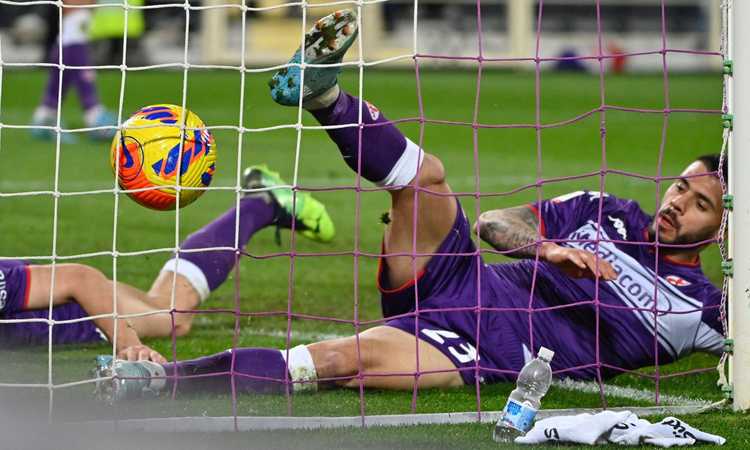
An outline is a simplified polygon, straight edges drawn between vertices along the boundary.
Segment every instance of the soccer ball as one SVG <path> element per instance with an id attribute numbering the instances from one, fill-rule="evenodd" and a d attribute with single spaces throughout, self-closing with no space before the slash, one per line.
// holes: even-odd
<path id="1" fill-rule="evenodd" d="M 174 187 L 179 186 L 179 206 L 183 207 L 195 201 L 205 190 L 184 188 L 203 188 L 210 185 L 215 171 L 216 147 L 212 136 L 201 119 L 194 113 L 175 105 L 159 104 L 144 107 L 131 116 L 123 125 L 123 129 L 117 132 L 112 142 L 110 160 L 115 175 L 121 188 L 130 191 L 128 195 L 139 204 L 157 210 L 172 210 L 177 206 L 178 192 Z M 180 131 L 184 115 L 185 129 Z"/>

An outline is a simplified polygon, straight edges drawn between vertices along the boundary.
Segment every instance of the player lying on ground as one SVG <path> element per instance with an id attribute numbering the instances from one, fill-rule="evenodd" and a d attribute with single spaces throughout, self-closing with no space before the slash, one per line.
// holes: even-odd
<path id="1" fill-rule="evenodd" d="M 664 195 L 662 206 L 654 218 L 644 213 L 636 202 L 593 192 L 580 192 L 530 205 L 488 212 L 480 217 L 478 228 L 482 237 L 496 247 L 524 260 L 512 264 L 486 264 L 477 256 L 470 225 L 446 181 L 443 165 L 434 155 L 424 153 L 370 104 L 362 101 L 362 142 L 356 126 L 327 130 L 348 165 L 379 186 L 387 187 L 392 201 L 389 223 L 383 241 L 384 255 L 436 254 L 432 256 L 383 256 L 378 277 L 386 323 L 350 337 L 313 343 L 286 350 L 242 348 L 188 361 L 163 364 L 98 360 L 100 376 L 118 376 L 99 385 L 99 392 L 109 399 L 137 396 L 146 390 L 170 389 L 230 391 L 229 375 L 233 369 L 238 392 L 284 392 L 287 380 L 293 383 L 294 390 L 318 385 L 410 389 L 417 383 L 422 387 L 443 387 L 510 380 L 540 344 L 557 352 L 552 365 L 558 376 L 588 379 L 613 376 L 623 369 L 635 369 L 656 363 L 655 339 L 658 343 L 658 363 L 664 364 L 695 351 L 720 352 L 722 341 L 719 313 L 720 293 L 702 273 L 697 255 L 717 234 L 722 216 L 721 185 L 716 175 L 718 157 L 703 158 L 690 164 Z M 340 90 L 336 78 L 339 68 L 306 68 L 303 105 L 323 126 L 358 123 L 360 100 Z M 354 13 L 344 10 L 320 20 L 306 37 L 305 62 L 317 64 L 337 64 L 357 35 Z M 271 81 L 272 96 L 279 104 L 298 105 L 300 70 L 291 66 L 277 73 Z M 559 240 L 536 245 L 538 229 L 545 238 Z M 669 247 L 664 244 L 694 244 L 688 247 Z M 415 273 L 419 303 L 416 314 Z M 416 210 L 416 243 L 412 238 Z M 657 258 L 653 241 L 660 241 Z M 419 186 L 417 209 L 414 186 Z M 299 51 L 291 62 L 300 62 Z"/>
<path id="2" fill-rule="evenodd" d="M 57 264 L 53 271 L 52 265 L 35 265 L 16 260 L 0 260 L 0 320 L 31 320 L 27 322 L 0 323 L 0 345 L 10 346 L 46 344 L 49 338 L 48 313 L 50 298 L 53 303 L 51 319 L 55 321 L 76 321 L 54 325 L 52 329 L 52 344 L 100 342 L 104 339 L 112 339 L 115 325 L 111 318 L 82 319 L 93 316 L 113 314 L 113 282 L 95 268 L 80 264 Z M 179 337 L 190 331 L 193 310 L 215 289 L 222 284 L 234 266 L 236 256 L 234 251 L 188 252 L 192 249 L 219 247 L 234 247 L 236 208 L 232 209 L 188 237 L 181 245 L 180 258 L 168 261 L 147 293 L 126 284 L 117 283 L 117 310 L 120 315 L 145 314 L 141 316 L 118 320 L 117 352 L 120 358 L 131 360 L 146 359 L 165 361 L 159 354 L 141 343 L 138 337 L 162 337 L 171 335 L 173 326 L 171 313 L 152 314 L 159 310 L 170 310 L 174 277 L 176 272 L 174 330 Z M 239 245 L 244 246 L 256 231 L 268 226 L 290 227 L 293 201 L 291 188 L 279 188 L 251 193 L 240 200 L 239 227 Z M 334 234 L 333 224 L 323 205 L 307 193 L 297 193 L 296 223 L 294 228 L 308 238 L 324 242 L 330 241 Z M 246 169 L 243 185 L 245 189 L 272 188 L 285 183 L 277 175 L 261 165 Z M 55 286 L 50 297 L 53 273 Z"/>

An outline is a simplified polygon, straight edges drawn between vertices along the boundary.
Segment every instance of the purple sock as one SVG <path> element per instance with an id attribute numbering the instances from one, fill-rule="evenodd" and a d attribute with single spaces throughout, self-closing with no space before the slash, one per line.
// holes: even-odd
<path id="1" fill-rule="evenodd" d="M 181 245 L 181 250 L 214 247 L 235 247 L 236 208 L 232 208 L 224 214 L 188 237 Z M 275 221 L 276 207 L 274 203 L 267 201 L 266 196 L 259 195 L 246 197 L 240 200 L 239 229 L 239 247 L 244 247 L 255 232 L 269 225 Z M 180 252 L 180 257 L 189 261 L 199 267 L 205 276 L 211 292 L 223 283 L 237 261 L 235 251 L 223 250 L 218 251 L 188 252 Z"/>
<path id="2" fill-rule="evenodd" d="M 281 393 L 285 392 L 284 381 L 288 371 L 281 351 L 275 349 L 253 348 L 240 348 L 235 350 L 235 360 L 234 373 L 235 385 L 238 392 L 255 393 Z M 178 390 L 190 392 L 213 392 L 228 393 L 231 389 L 231 376 L 227 373 L 231 372 L 232 352 L 227 351 L 217 354 L 192 360 L 170 363 L 163 366 L 168 377 L 176 373 L 180 377 L 177 381 Z M 175 379 L 168 378 L 165 390 L 172 389 Z M 194 375 L 207 375 L 191 378 L 180 378 Z M 222 375 L 208 376 L 208 375 L 223 373 Z"/>
<path id="3" fill-rule="evenodd" d="M 96 72 L 92 69 L 84 70 L 72 70 L 68 71 L 76 88 L 82 108 L 86 111 L 99 105 L 99 100 L 97 92 L 97 88 L 95 83 L 96 77 Z M 89 66 L 91 65 L 88 53 L 88 44 L 77 44 L 66 47 L 69 53 L 76 53 L 75 58 L 77 62 L 76 66 Z"/>
<path id="4" fill-rule="evenodd" d="M 95 82 L 95 72 L 90 70 L 67 69 L 63 71 L 62 90 L 63 98 L 70 86 L 75 86 L 77 90 L 81 104 L 85 111 L 99 104 Z M 62 62 L 67 66 L 91 66 L 87 44 L 74 44 L 62 47 Z M 43 105 L 53 109 L 57 109 L 58 101 L 58 89 L 60 72 L 58 68 L 50 68 L 48 81 L 43 100 Z M 50 61 L 56 64 L 59 60 L 59 51 L 57 45 L 52 48 L 50 55 Z"/>
<path id="5" fill-rule="evenodd" d="M 387 178 L 402 155 L 407 145 L 406 139 L 400 131 L 376 108 L 363 100 L 362 105 L 362 120 L 364 124 L 384 124 L 379 126 L 366 126 L 362 128 L 361 162 L 361 175 L 368 180 L 375 183 L 381 182 Z M 325 108 L 310 111 L 317 120 L 323 125 L 357 124 L 358 120 L 359 99 L 347 93 L 342 90 L 337 100 L 331 105 Z M 331 138 L 337 144 L 346 164 L 356 172 L 358 167 L 359 149 L 359 127 L 354 127 L 326 130 Z"/>
<path id="6" fill-rule="evenodd" d="M 43 105 L 52 109 L 57 109 L 58 105 L 58 100 L 60 76 L 60 70 L 55 67 L 51 67 L 48 72 L 49 74 L 42 102 Z M 59 45 L 54 45 L 51 50 L 49 56 L 49 62 L 53 64 L 59 63 Z M 71 85 L 71 81 L 67 74 L 63 77 L 62 84 L 62 95 L 61 100 L 65 98 L 67 91 Z M 63 57 L 67 65 L 67 60 L 64 55 Z"/>

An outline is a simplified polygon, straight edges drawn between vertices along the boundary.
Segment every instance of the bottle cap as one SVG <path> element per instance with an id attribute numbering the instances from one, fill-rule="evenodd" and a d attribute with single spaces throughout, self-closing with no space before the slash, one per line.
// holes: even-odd
<path id="1" fill-rule="evenodd" d="M 550 362 L 554 356 L 554 351 L 553 351 L 542 346 L 541 348 L 540 346 L 538 353 L 538 357 L 547 361 Z"/>

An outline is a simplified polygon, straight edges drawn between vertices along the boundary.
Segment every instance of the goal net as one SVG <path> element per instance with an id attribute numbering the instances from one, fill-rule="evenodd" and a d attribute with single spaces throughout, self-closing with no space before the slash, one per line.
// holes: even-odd
<path id="1" fill-rule="evenodd" d="M 286 63 L 317 19 L 337 9 L 350 8 L 357 13 L 360 37 L 342 63 L 341 84 L 354 95 L 374 101 L 419 147 L 442 158 L 450 182 L 471 221 L 487 210 L 530 203 L 580 190 L 607 192 L 638 201 L 644 210 L 655 213 L 665 190 L 696 155 L 719 152 L 728 158 L 730 180 L 721 179 L 725 194 L 721 233 L 703 257 L 704 271 L 723 290 L 721 305 L 675 312 L 654 293 L 647 304 L 622 305 L 622 314 L 637 310 L 653 336 L 654 360 L 644 369 L 626 369 L 601 358 L 600 346 L 613 344 L 599 327 L 600 292 L 573 305 L 539 309 L 531 299 L 523 312 L 532 330 L 535 317 L 568 308 L 586 308 L 595 322 L 595 350 L 586 365 L 557 368 L 555 386 L 545 399 L 545 408 L 655 407 L 682 413 L 713 407 L 725 396 L 738 410 L 750 406 L 750 387 L 740 381 L 749 368 L 744 285 L 746 258 L 741 258 L 744 199 L 742 177 L 742 84 L 747 59 L 733 43 L 745 28 L 732 26 L 737 17 L 750 17 L 747 4 L 732 1 L 640 2 L 494 0 L 453 2 L 390 0 L 284 3 L 276 0 L 183 2 L 75 2 L 0 0 L 0 81 L 0 261 L 21 260 L 53 267 L 49 304 L 42 316 L 0 315 L 0 328 L 47 327 L 44 348 L 12 344 L 8 351 L 16 361 L 0 379 L 2 388 L 45 392 L 53 419 L 71 398 L 83 398 L 97 380 L 88 374 L 94 354 L 117 352 L 117 331 L 109 344 L 54 345 L 55 330 L 100 317 L 54 318 L 52 301 L 56 266 L 74 261 L 96 267 L 114 281 L 145 289 L 188 234 L 239 202 L 246 193 L 241 172 L 246 165 L 267 162 L 288 180 L 294 196 L 309 191 L 327 205 L 338 226 L 337 239 L 329 246 L 305 242 L 298 235 L 264 231 L 243 247 L 238 214 L 233 246 L 201 249 L 235 251 L 239 261 L 231 276 L 197 311 L 177 308 L 175 277 L 169 306 L 141 314 L 112 314 L 117 322 L 149 315 L 193 316 L 190 335 L 146 341 L 171 360 L 194 358 L 226 349 L 252 346 L 288 349 L 299 344 L 354 335 L 386 321 L 380 315 L 375 273 L 382 254 L 380 213 L 388 208 L 386 192 L 345 169 L 320 126 L 299 107 L 283 111 L 268 99 L 265 80 Z M 130 423 L 136 429 L 171 430 L 332 427 L 365 424 L 449 423 L 496 420 L 512 384 L 449 390 L 447 407 L 433 390 L 414 389 L 406 394 L 370 393 L 362 382 L 373 374 L 358 372 L 359 387 L 341 394 L 316 393 L 249 400 L 231 389 L 225 397 L 179 396 L 163 403 L 159 419 Z M 172 212 L 151 212 L 130 201 L 107 167 L 109 142 L 90 142 L 89 133 L 117 129 L 135 110 L 153 103 L 174 103 L 199 113 L 216 138 L 219 155 L 214 183 L 195 204 Z M 660 329 L 678 314 L 702 314 L 708 310 L 720 314 L 725 339 L 723 356 L 694 356 L 665 366 Z M 59 63 L 63 48 L 50 41 L 59 58 L 49 63 L 39 30 L 43 23 L 64 27 L 64 11 L 87 10 L 111 35 L 89 42 L 99 60 L 88 65 Z M 114 111 L 117 125 L 92 125 L 80 118 L 79 105 L 64 98 L 65 73 L 95 72 L 102 104 Z M 40 125 L 30 121 L 49 71 L 58 71 L 57 105 L 53 121 Z M 507 262 L 505 254 L 480 244 L 472 256 L 493 264 Z M 149 417 L 148 407 L 117 406 L 119 418 Z M 597 373 L 593 381 L 573 381 L 565 375 L 586 368 Z M 594 248 L 614 242 L 598 235 L 589 242 Z M 666 281 L 657 263 L 650 285 Z M 671 246 L 645 242 L 657 256 Z M 474 310 L 478 317 L 488 312 L 479 296 Z M 487 370 L 480 358 L 474 358 L 476 374 Z M 42 131 L 50 140 L 31 140 L 34 131 Z M 474 336 L 477 352 L 481 354 L 481 337 Z M 113 289 L 115 311 L 121 290 Z M 345 126 L 364 127 L 361 119 Z M 546 241 L 541 229 L 536 246 Z M 198 418 L 205 411 L 216 420 Z"/>

